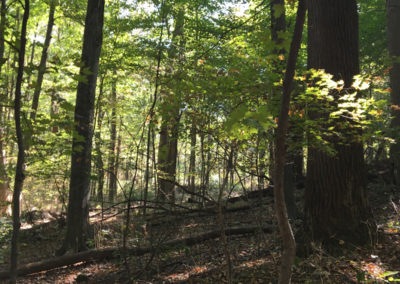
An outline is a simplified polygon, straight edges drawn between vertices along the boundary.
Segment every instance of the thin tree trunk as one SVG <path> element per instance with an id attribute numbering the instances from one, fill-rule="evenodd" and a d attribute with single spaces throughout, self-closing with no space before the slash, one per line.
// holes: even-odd
<path id="1" fill-rule="evenodd" d="M 283 85 L 283 90 L 282 99 L 277 128 L 276 135 L 275 166 L 274 189 L 275 209 L 277 217 L 280 234 L 282 241 L 283 252 L 281 259 L 281 263 L 278 284 L 286 284 L 291 282 L 291 270 L 296 254 L 296 245 L 292 229 L 288 218 L 284 194 L 284 185 L 286 145 L 286 137 L 289 121 L 288 117 L 291 93 L 293 86 L 293 81 L 298 54 L 300 47 L 306 11 L 306 7 L 304 0 L 300 0 L 298 8 L 294 33 L 290 49 Z"/>
<path id="2" fill-rule="evenodd" d="M 104 14 L 104 0 L 88 0 L 86 19 L 84 32 L 80 75 L 86 77 L 86 80 L 78 83 L 77 95 L 74 120 L 76 125 L 73 137 L 71 161 L 71 172 L 67 220 L 67 230 L 63 245 L 57 252 L 58 255 L 62 255 L 70 248 L 76 251 L 81 251 L 86 249 L 86 243 L 89 233 L 89 224 L 88 220 L 90 191 L 91 155 L 93 131 L 93 121 L 95 97 L 99 61 L 102 43 Z"/>
<path id="3" fill-rule="evenodd" d="M 33 63 L 35 54 L 36 46 L 37 40 L 36 42 L 37 35 L 37 31 L 39 27 L 39 23 L 37 23 L 36 26 L 33 43 L 32 44 L 31 55 L 29 61 L 29 66 L 32 67 L 33 67 Z M 31 82 L 31 78 L 32 72 L 29 72 L 27 79 L 28 86 L 29 86 Z M 30 97 L 29 93 L 25 96 L 26 101 L 30 101 Z"/>
<path id="4" fill-rule="evenodd" d="M 188 183 L 189 189 L 193 192 L 195 191 L 195 187 L 196 167 L 196 150 L 197 130 L 195 121 L 193 118 L 192 125 L 190 132 L 190 156 L 189 161 L 190 159 L 189 168 Z"/>
<path id="5" fill-rule="evenodd" d="M 0 131 L 0 216 L 6 212 L 8 206 L 7 204 L 7 200 L 9 192 L 9 178 L 7 174 L 5 165 L 4 148 L 3 144 L 5 131 L 4 126 L 4 109 L 1 105 L 0 110 L 0 124 L 1 122 Z M 0 26 L 0 75 L 2 75 L 2 66 L 6 61 L 4 57 L 5 46 L 5 42 L 4 38 L 5 34 L 6 18 L 7 7 L 6 6 L 6 0 L 1 0 L 0 17 L 1 15 Z M 2 97 L 1 99 L 2 103 L 6 97 Z"/>
<path id="6" fill-rule="evenodd" d="M 55 89 L 53 91 L 52 89 L 51 96 L 50 113 L 50 117 L 52 121 L 54 120 L 56 116 L 59 112 L 59 98 L 57 93 Z M 57 125 L 53 125 L 51 128 L 51 132 L 54 133 L 58 133 L 59 130 Z"/>
<path id="7" fill-rule="evenodd" d="M 227 281 L 229 284 L 233 283 L 233 270 L 230 251 L 228 242 L 226 234 L 226 228 L 224 217 L 222 210 L 222 199 L 223 193 L 227 190 L 228 186 L 229 178 L 230 174 L 233 170 L 234 145 L 230 150 L 229 154 L 227 153 L 226 167 L 226 171 L 225 175 L 223 179 L 222 185 L 219 189 L 219 193 L 217 202 L 217 206 L 218 212 L 217 210 L 218 223 L 221 233 L 221 240 L 224 250 L 226 265 L 226 273 Z"/>
<path id="8" fill-rule="evenodd" d="M 274 44 L 273 52 L 277 55 L 276 59 L 274 63 L 273 69 L 275 73 L 281 73 L 284 66 L 283 62 L 282 57 L 278 55 L 282 55 L 286 53 L 286 52 L 283 46 L 284 39 L 283 35 L 286 30 L 285 2 L 284 0 L 283 0 L 272 0 L 270 5 L 271 23 L 271 39 Z M 274 180 L 274 176 L 275 156 L 274 158 L 275 147 L 274 142 L 276 141 L 271 140 L 269 147 L 269 174 L 273 181 Z M 272 89 L 269 100 L 278 105 L 279 99 L 278 95 L 278 90 Z M 272 130 L 274 136 L 276 135 L 274 130 Z M 279 10 L 282 13 L 278 13 Z"/>
<path id="9" fill-rule="evenodd" d="M 110 140 L 109 149 L 108 172 L 108 191 L 109 193 L 108 198 L 109 202 L 113 203 L 116 195 L 117 183 L 116 170 L 116 149 L 117 127 L 116 103 L 117 101 L 117 92 L 116 87 L 117 89 L 116 81 L 117 83 L 116 74 L 116 70 L 114 70 L 113 73 L 112 88 L 110 102 L 112 109 L 110 125 Z"/>
<path id="10" fill-rule="evenodd" d="M 10 265 L 10 274 L 11 276 L 10 283 L 16 283 L 18 262 L 18 244 L 20 224 L 20 197 L 23 187 L 24 177 L 24 162 L 25 158 L 24 147 L 23 134 L 21 123 L 21 90 L 23 79 L 23 75 L 25 59 L 26 39 L 26 30 L 29 17 L 30 7 L 29 0 L 25 0 L 24 11 L 20 37 L 20 45 L 18 53 L 18 67 L 15 91 L 14 110 L 14 115 L 18 149 L 18 154 L 15 177 L 13 197 L 13 206 L 12 210 L 13 216 L 13 229 L 11 242 Z"/>
<path id="11" fill-rule="evenodd" d="M 258 186 L 259 191 L 265 187 L 265 180 L 264 175 L 266 175 L 267 171 L 265 159 L 266 157 L 266 147 L 265 143 L 263 143 L 266 139 L 266 133 L 263 131 L 259 131 L 257 137 L 258 142 L 257 147 L 257 166 Z"/>
<path id="12" fill-rule="evenodd" d="M 6 61 L 4 57 L 5 47 L 5 36 L 6 18 L 7 8 L 6 4 L 6 0 L 1 0 L 0 17 L 1 17 L 0 22 L 0 73 L 1 75 L 2 67 Z"/>
<path id="13" fill-rule="evenodd" d="M 48 49 L 50 45 L 53 26 L 54 26 L 54 17 L 56 4 L 56 0 L 51 0 L 50 5 L 49 11 L 49 15 L 45 39 L 42 52 L 41 57 L 40 63 L 38 69 L 38 75 L 33 96 L 32 103 L 30 118 L 33 121 L 35 121 L 36 115 L 38 109 L 40 93 L 41 93 L 42 86 L 44 75 L 46 71 L 46 67 L 48 55 Z"/>
<path id="14" fill-rule="evenodd" d="M 99 94 L 97 101 L 97 128 L 95 132 L 95 144 L 96 162 L 97 174 L 98 178 L 97 193 L 97 200 L 103 202 L 104 177 L 104 164 L 102 156 L 101 147 L 102 141 L 101 136 L 101 132 L 104 113 L 102 110 L 103 89 L 105 76 L 103 76 L 100 81 Z"/>

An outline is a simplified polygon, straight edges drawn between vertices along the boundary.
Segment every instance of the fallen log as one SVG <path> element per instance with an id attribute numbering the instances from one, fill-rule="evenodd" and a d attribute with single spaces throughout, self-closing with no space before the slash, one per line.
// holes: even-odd
<path id="1" fill-rule="evenodd" d="M 82 262 L 105 260 L 116 258 L 123 254 L 130 256 L 141 256 L 148 253 L 156 251 L 170 249 L 175 246 L 192 246 L 207 240 L 214 239 L 220 237 L 221 232 L 218 228 L 195 236 L 167 241 L 156 247 L 130 248 L 109 248 L 85 251 L 53 258 L 33 263 L 26 264 L 19 267 L 17 272 L 18 276 L 22 276 L 58 268 Z M 232 227 L 225 230 L 226 236 L 254 233 L 261 230 L 266 233 L 272 233 L 273 229 L 271 226 L 265 226 L 261 227 L 255 226 L 241 226 L 239 227 Z M 0 274 L 0 281 L 10 277 L 9 271 L 2 271 Z"/>

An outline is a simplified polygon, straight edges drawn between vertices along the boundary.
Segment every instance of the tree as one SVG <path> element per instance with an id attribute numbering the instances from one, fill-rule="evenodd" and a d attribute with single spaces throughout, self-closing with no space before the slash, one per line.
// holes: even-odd
<path id="1" fill-rule="evenodd" d="M 14 115 L 16 132 L 18 149 L 17 165 L 16 165 L 14 185 L 12 210 L 13 220 L 13 230 L 11 242 L 10 264 L 10 274 L 11 276 L 10 283 L 16 283 L 18 260 L 18 242 L 20 225 L 20 196 L 23 188 L 23 184 L 25 177 L 24 171 L 25 155 L 23 133 L 21 121 L 21 90 L 23 81 L 23 77 L 25 60 L 27 25 L 30 12 L 30 4 L 29 0 L 25 0 L 24 11 L 20 37 L 20 45 L 18 51 L 18 67 L 15 90 L 14 107 Z"/>
<path id="2" fill-rule="evenodd" d="M 4 214 L 7 208 L 7 199 L 9 192 L 9 179 L 7 174 L 5 165 L 4 148 L 4 141 L 3 143 L 5 128 L 4 130 L 4 123 L 2 123 L 3 125 L 0 126 L 0 187 L 0 215 Z M 2 67 L 5 61 L 4 57 L 5 49 L 5 39 L 6 17 L 7 8 L 6 5 L 6 0 L 1 0 L 0 17 L 1 15 L 0 26 L 0 75 L 2 75 Z M 0 121 L 4 122 L 4 110 L 3 107 L 0 107 Z M 1 99 L 4 100 L 4 98 Z"/>
<path id="3" fill-rule="evenodd" d="M 374 234 L 375 230 L 365 189 L 366 176 L 363 153 L 363 146 L 357 135 L 347 129 L 339 129 L 341 135 L 329 138 L 324 137 L 332 144 L 334 155 L 309 144 L 308 153 L 305 204 L 305 223 L 313 240 L 321 242 L 328 247 L 342 242 L 359 244 L 368 242 Z M 337 99 L 351 90 L 354 75 L 359 74 L 359 53 L 357 4 L 355 0 L 308 0 L 308 68 L 323 69 L 334 76 L 334 80 L 344 80 L 344 88 L 342 92 L 333 90 L 330 93 Z M 311 119 L 326 118 L 329 114 L 314 109 L 310 115 Z M 355 127 L 354 122 L 343 117 L 343 120 L 351 126 Z"/>
<path id="4" fill-rule="evenodd" d="M 62 255 L 70 248 L 76 251 L 81 251 L 86 249 L 86 243 L 89 233 L 89 220 L 88 222 L 91 166 L 91 154 L 93 130 L 93 121 L 95 97 L 96 86 L 99 61 L 102 43 L 104 15 L 104 0 L 89 0 L 87 6 L 82 52 L 80 73 L 81 79 L 78 84 L 74 118 L 75 124 L 73 139 L 71 161 L 71 173 L 69 195 L 67 218 L 67 230 L 63 245 L 56 254 Z"/>
<path id="5" fill-rule="evenodd" d="M 167 85 L 167 86 L 161 93 L 162 104 L 161 108 L 162 124 L 161 122 L 159 149 L 158 156 L 158 170 L 159 188 L 158 197 L 162 200 L 174 201 L 174 191 L 173 193 L 176 171 L 176 167 L 178 151 L 179 122 L 180 118 L 180 103 L 179 94 L 172 92 L 177 89 Z M 174 62 L 181 53 L 182 46 L 184 42 L 184 34 L 185 10 L 183 5 L 180 5 L 175 15 L 175 25 L 171 41 L 172 43 L 168 53 L 168 57 L 171 61 L 169 68 L 169 75 L 167 79 L 170 84 L 178 82 L 179 72 L 174 71 Z"/>
<path id="6" fill-rule="evenodd" d="M 34 91 L 32 102 L 31 114 L 30 117 L 33 122 L 36 117 L 36 113 L 38 109 L 40 95 L 42 87 L 43 79 L 44 75 L 46 71 L 46 67 L 48 54 L 48 49 L 50 45 L 54 23 L 54 17 L 56 5 L 56 0 L 51 0 L 50 3 L 48 22 L 47 27 L 45 39 L 41 56 L 40 63 L 38 69 L 38 74 Z"/>
<path id="7" fill-rule="evenodd" d="M 397 34 L 400 27 L 400 3 L 397 1 L 387 0 L 386 6 L 387 14 L 387 32 L 389 52 L 392 62 L 392 66 L 390 70 L 391 101 L 392 106 L 391 109 L 392 113 L 391 128 L 394 133 L 398 133 L 400 126 L 400 65 L 399 61 L 400 51 L 400 39 Z M 400 184 L 400 140 L 398 134 L 395 137 L 396 143 L 392 144 L 390 148 L 390 158 L 392 163 L 395 183 L 398 185 Z"/>
<path id="8" fill-rule="evenodd" d="M 116 163 L 116 157 L 117 129 L 117 115 L 116 111 L 117 97 L 117 73 L 115 69 L 113 72 L 113 76 L 112 89 L 111 94 L 110 103 L 112 110 L 110 121 L 110 142 L 109 146 L 108 175 L 108 182 L 109 202 L 114 202 L 114 199 L 117 193 L 117 173 L 118 171 Z"/>
<path id="9" fill-rule="evenodd" d="M 291 268 L 295 258 L 296 252 L 296 246 L 294 236 L 288 218 L 288 213 L 286 208 L 284 192 L 285 170 L 286 142 L 286 137 L 289 121 L 289 110 L 291 93 L 293 86 L 293 81 L 298 54 L 300 47 L 306 11 L 305 0 L 300 0 L 299 3 L 296 22 L 295 29 L 292 41 L 283 84 L 283 92 L 276 136 L 275 165 L 275 182 L 274 186 L 275 208 L 281 237 L 283 244 L 283 252 L 281 262 L 281 266 L 278 283 L 283 284 L 290 283 L 291 275 Z"/>

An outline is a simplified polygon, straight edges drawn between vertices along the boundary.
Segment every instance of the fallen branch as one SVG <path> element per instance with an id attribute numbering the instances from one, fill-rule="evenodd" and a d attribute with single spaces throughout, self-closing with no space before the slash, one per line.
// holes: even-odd
<path id="1" fill-rule="evenodd" d="M 17 271 L 18 276 L 22 276 L 49 270 L 75 264 L 81 262 L 104 260 L 117 258 L 124 252 L 122 248 L 107 248 L 105 249 L 91 250 L 53 258 L 38 262 L 21 265 Z M 168 241 L 157 247 L 129 248 L 125 250 L 126 254 L 132 256 L 141 256 L 156 250 L 164 250 L 176 246 L 192 246 L 207 240 L 214 239 L 220 237 L 221 233 L 220 229 L 209 231 L 198 235 L 185 238 Z M 254 233 L 261 230 L 267 233 L 272 233 L 273 229 L 269 226 L 257 227 L 259 226 L 242 226 L 240 227 L 232 227 L 225 230 L 225 235 L 234 235 Z M 0 280 L 9 278 L 10 274 L 9 271 L 2 271 L 0 274 Z"/>

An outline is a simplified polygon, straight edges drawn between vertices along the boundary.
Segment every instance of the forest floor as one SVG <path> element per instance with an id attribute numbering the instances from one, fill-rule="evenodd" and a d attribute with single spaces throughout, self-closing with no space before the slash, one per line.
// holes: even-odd
<path id="1" fill-rule="evenodd" d="M 83 262 L 18 278 L 18 283 L 87 283 L 227 283 L 227 253 L 231 260 L 233 283 L 276 283 L 280 260 L 280 242 L 274 213 L 272 196 L 267 196 L 262 199 L 235 203 L 224 213 L 225 227 L 247 227 L 270 228 L 270 230 L 256 230 L 252 233 L 228 235 L 227 249 L 220 237 L 208 239 L 189 246 L 183 245 L 160 250 L 160 244 L 165 241 L 199 235 L 206 231 L 219 230 L 217 215 L 210 210 L 181 214 L 151 214 L 146 218 L 134 216 L 128 239 L 128 247 L 152 246 L 154 250 L 142 256 L 137 257 L 127 256 L 117 256 L 112 260 Z M 400 278 L 400 240 L 399 210 L 400 194 L 394 187 L 375 184 L 370 187 L 370 198 L 381 235 L 379 241 L 371 248 L 363 248 L 343 249 L 342 255 L 332 256 L 317 248 L 309 257 L 296 259 L 293 276 L 293 283 L 360 283 L 364 280 L 375 283 L 386 283 Z M 22 230 L 20 260 L 21 264 L 35 262 L 53 257 L 56 250 L 61 244 L 63 234 L 56 221 L 45 224 L 36 225 L 29 229 Z M 110 211 L 103 222 L 99 221 L 100 215 L 92 218 L 95 230 L 93 245 L 97 248 L 114 247 L 122 247 L 122 234 L 124 227 L 124 215 L 113 216 Z M 0 272 L 8 269 L 7 257 L 3 257 Z M 300 222 L 294 221 L 295 232 L 300 227 Z M 301 193 L 299 189 L 297 200 L 301 201 Z"/>

